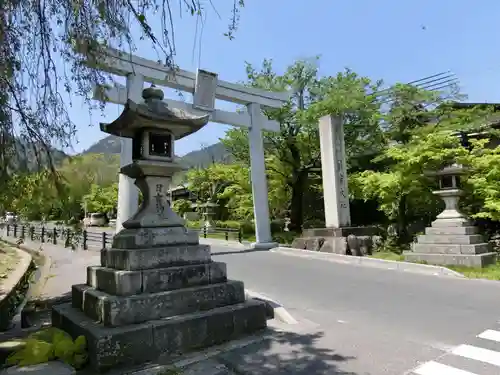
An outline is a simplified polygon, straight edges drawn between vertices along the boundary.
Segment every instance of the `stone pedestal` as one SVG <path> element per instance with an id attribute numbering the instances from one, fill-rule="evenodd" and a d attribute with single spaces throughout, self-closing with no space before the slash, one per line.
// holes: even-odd
<path id="1" fill-rule="evenodd" d="M 327 252 L 345 255 L 359 255 L 371 254 L 373 246 L 373 237 L 378 234 L 378 228 L 369 226 L 364 227 L 317 228 L 304 230 L 301 237 L 294 240 L 291 247 L 313 251 Z"/>
<path id="2" fill-rule="evenodd" d="M 405 260 L 413 262 L 423 262 L 435 265 L 451 265 L 473 267 L 483 267 L 496 262 L 496 253 L 491 251 L 490 244 L 485 241 L 482 235 L 478 233 L 478 229 L 458 211 L 458 202 L 462 192 L 458 189 L 445 190 L 435 191 L 434 193 L 442 198 L 445 203 L 446 208 L 429 227 L 425 229 L 425 234 L 418 236 L 416 243 L 412 244 L 412 250 L 404 253 Z"/>
<path id="3" fill-rule="evenodd" d="M 137 364 L 156 359 L 160 354 L 172 356 L 222 343 L 266 327 L 266 310 L 264 302 L 246 301 L 243 282 L 227 280 L 225 263 L 211 261 L 210 246 L 198 244 L 198 233 L 187 230 L 183 225 L 183 221 L 172 210 L 164 198 L 164 187 L 170 177 L 160 176 L 165 170 L 165 166 L 156 166 L 146 161 L 140 161 L 121 169 L 127 175 L 137 179 L 136 183 L 143 193 L 144 201 L 139 212 L 123 224 L 124 228 L 114 237 L 112 249 L 101 250 L 101 265 L 88 268 L 86 284 L 72 286 L 72 303 L 55 306 L 52 312 L 52 325 L 68 332 L 73 336 L 84 335 L 87 339 L 91 367 L 99 373 L 112 368 Z"/>

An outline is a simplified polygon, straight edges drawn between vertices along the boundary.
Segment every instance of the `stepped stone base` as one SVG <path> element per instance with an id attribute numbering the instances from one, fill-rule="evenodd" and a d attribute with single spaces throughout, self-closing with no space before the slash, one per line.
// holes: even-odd
<path id="1" fill-rule="evenodd" d="M 251 300 L 246 302 L 214 309 L 208 311 L 198 312 L 150 321 L 142 323 L 117 327 L 106 327 L 94 321 L 79 310 L 72 307 L 69 303 L 55 306 L 52 311 L 52 319 L 53 325 L 64 330 L 73 336 L 83 335 L 87 338 L 90 364 L 92 368 L 100 373 L 113 368 L 135 365 L 156 359 L 161 355 L 168 354 L 174 356 L 191 351 L 223 343 L 257 331 L 266 327 L 266 315 L 264 303 Z"/>
<path id="2" fill-rule="evenodd" d="M 245 334 L 249 334 L 266 327 L 266 307 L 264 302 L 245 301 L 244 284 L 239 281 L 228 280 L 225 263 L 211 261 L 210 246 L 195 244 L 180 244 L 146 248 L 136 248 L 134 244 L 128 243 L 132 248 L 114 248 L 101 251 L 101 265 L 88 267 L 86 284 L 72 286 L 72 302 L 55 306 L 52 311 L 52 324 L 74 336 L 83 335 L 87 338 L 90 364 L 95 371 L 102 372 L 112 368 L 139 364 L 156 358 L 161 355 L 172 356 L 228 341 Z"/>
<path id="3" fill-rule="evenodd" d="M 478 228 L 473 226 L 469 221 L 459 218 L 455 219 L 438 219 L 432 223 L 431 227 L 426 228 L 425 235 L 418 235 L 417 242 L 412 245 L 412 250 L 404 253 L 405 261 L 416 262 L 424 262 L 429 264 L 442 265 L 451 265 L 473 267 L 484 267 L 496 262 L 496 253 L 491 251 L 490 244 L 484 241 L 483 235 L 478 234 Z"/>
<path id="4" fill-rule="evenodd" d="M 497 253 L 492 252 L 474 255 L 458 254 L 439 254 L 417 253 L 409 251 L 404 253 L 404 257 L 406 261 L 410 262 L 430 264 L 435 265 L 450 266 L 481 267 L 481 268 L 489 265 L 495 263 Z"/>

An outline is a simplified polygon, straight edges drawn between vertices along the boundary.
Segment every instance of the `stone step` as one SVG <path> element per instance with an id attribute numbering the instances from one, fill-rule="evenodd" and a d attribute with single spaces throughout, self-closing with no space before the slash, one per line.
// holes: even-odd
<path id="1" fill-rule="evenodd" d="M 110 268 L 95 266 L 87 267 L 87 285 L 110 294 L 124 296 L 145 293 L 151 293 L 217 283 L 221 283 L 227 281 L 227 277 L 226 264 L 221 262 L 212 262 L 205 264 L 193 265 L 135 271 L 118 270 Z"/>
<path id="2" fill-rule="evenodd" d="M 410 262 L 431 264 L 436 265 L 448 266 L 452 265 L 456 266 L 475 267 L 484 267 L 488 265 L 496 263 L 496 253 L 494 252 L 473 255 L 465 254 L 437 254 L 419 253 L 410 251 L 404 253 L 405 260 Z"/>
<path id="3" fill-rule="evenodd" d="M 439 234 L 441 235 L 429 234 L 424 235 L 420 235 L 417 237 L 418 243 L 427 244 L 458 244 L 463 245 L 470 244 L 479 244 L 485 242 L 483 236 L 479 234 L 467 235 L 456 234 L 452 235 L 447 235 Z"/>
<path id="4" fill-rule="evenodd" d="M 54 326 L 63 329 L 74 337 L 84 335 L 87 339 L 88 352 L 91 368 L 95 371 L 101 373 L 112 368 L 122 368 L 139 364 L 157 359 L 161 355 L 167 359 L 171 355 L 173 359 L 178 355 L 220 344 L 266 328 L 266 310 L 265 303 L 257 300 L 250 300 L 246 302 L 205 311 L 121 327 L 105 327 L 97 323 L 69 304 L 55 306 L 52 313 Z"/>
<path id="5" fill-rule="evenodd" d="M 199 234 L 197 231 L 189 230 L 184 227 L 175 226 L 173 227 L 137 228 L 130 228 L 126 227 L 114 236 L 113 237 L 112 247 L 118 249 L 138 249 L 165 246 L 181 246 L 186 244 L 193 245 L 197 245 L 199 242 Z"/>
<path id="6" fill-rule="evenodd" d="M 166 268 L 174 266 L 178 266 L 209 263 L 211 259 L 210 245 L 189 245 L 185 244 L 183 245 L 165 246 L 153 248 L 137 249 L 118 249 L 114 248 L 101 250 L 101 266 L 121 270 L 139 270 L 159 268 Z"/>
<path id="7" fill-rule="evenodd" d="M 429 227 L 425 228 L 425 233 L 429 235 L 471 235 L 476 234 L 480 231 L 477 227 L 471 226 L 461 226 L 457 227 Z"/>
<path id="8" fill-rule="evenodd" d="M 433 227 L 468 227 L 473 225 L 470 221 L 463 219 L 437 219 L 431 223 L 432 228 Z"/>
<path id="9" fill-rule="evenodd" d="M 213 309 L 219 307 L 245 302 L 244 284 L 239 281 L 228 281 L 223 283 L 166 291 L 155 293 L 126 296 L 115 296 L 95 289 L 87 285 L 73 285 L 72 290 L 72 306 L 81 310 L 90 318 L 107 326 L 113 327 L 139 323 L 151 320 Z"/>
<path id="10" fill-rule="evenodd" d="M 487 253 L 491 251 L 491 247 L 488 243 L 472 244 L 433 244 L 419 243 L 415 243 L 411 245 L 413 250 L 418 253 L 431 254 L 469 254 L 471 255 Z"/>

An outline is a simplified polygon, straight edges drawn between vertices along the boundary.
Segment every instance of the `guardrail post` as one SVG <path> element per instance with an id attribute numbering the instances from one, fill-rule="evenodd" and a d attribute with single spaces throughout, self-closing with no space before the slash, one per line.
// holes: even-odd
<path id="1" fill-rule="evenodd" d="M 20 238 L 23 239 L 25 238 L 25 227 L 23 224 L 21 227 L 21 234 Z"/>
<path id="2" fill-rule="evenodd" d="M 9 236 L 10 232 L 10 226 L 11 225 L 7 224 L 6 229 L 6 236 Z"/>
<path id="3" fill-rule="evenodd" d="M 203 228 L 203 237 L 206 238 L 207 238 L 207 228 L 205 225 Z"/>
<path id="4" fill-rule="evenodd" d="M 228 241 L 229 239 L 229 229 L 226 229 L 225 232 L 225 240 Z"/>
<path id="5" fill-rule="evenodd" d="M 88 250 L 88 247 L 87 242 L 88 238 L 87 235 L 88 235 L 86 230 L 83 230 L 82 235 L 82 246 L 84 250 Z"/>
<path id="6" fill-rule="evenodd" d="M 102 248 L 105 249 L 107 244 L 107 234 L 104 230 L 102 233 Z"/>
<path id="7" fill-rule="evenodd" d="M 30 234 L 30 240 L 33 241 L 34 241 L 35 229 L 35 227 L 34 226 L 30 226 L 29 230 Z"/>
<path id="8" fill-rule="evenodd" d="M 13 227 L 13 236 L 16 237 L 17 237 L 17 224 L 14 224 Z"/>
<path id="9" fill-rule="evenodd" d="M 240 227 L 238 230 L 238 242 L 240 242 L 241 244 L 242 240 L 242 231 Z"/>
<path id="10" fill-rule="evenodd" d="M 45 241 L 45 228 L 43 225 L 41 228 L 41 235 L 40 239 L 41 243 L 44 243 Z"/>
<path id="11" fill-rule="evenodd" d="M 56 245 L 57 245 L 57 229 L 55 228 L 53 228 L 53 234 L 52 232 L 53 240 L 53 244 Z"/>

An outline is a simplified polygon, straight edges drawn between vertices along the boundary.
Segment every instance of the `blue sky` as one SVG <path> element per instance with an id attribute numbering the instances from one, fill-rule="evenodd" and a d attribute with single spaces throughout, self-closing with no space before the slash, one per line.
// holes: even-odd
<path id="1" fill-rule="evenodd" d="M 244 61 L 259 65 L 264 58 L 273 58 L 277 71 L 282 72 L 295 60 L 320 55 L 320 74 L 333 75 L 346 67 L 373 79 L 383 79 L 387 86 L 396 82 L 407 82 L 444 71 L 450 70 L 456 74 L 463 92 L 468 95 L 470 101 L 500 102 L 500 44 L 497 40 L 497 21 L 500 14 L 500 1 L 484 0 L 475 4 L 469 0 L 401 0 L 311 0 L 307 1 L 261 0 L 246 0 L 246 7 L 242 10 L 239 29 L 234 40 L 230 41 L 224 36 L 230 17 L 230 2 L 213 0 L 220 17 L 213 10 L 208 10 L 202 37 L 200 67 L 218 73 L 221 79 L 235 82 L 245 80 Z M 78 127 L 78 142 L 74 146 L 73 152 L 80 152 L 105 136 L 98 128 L 99 121 L 111 122 L 120 112 L 120 106 L 108 104 L 103 115 L 96 110 L 90 119 L 86 110 L 80 106 L 70 109 L 70 115 Z M 177 54 L 176 62 L 182 69 L 195 70 L 198 66 L 199 45 L 195 38 L 196 18 L 186 14 L 180 18 L 178 10 L 174 15 Z M 176 154 L 181 155 L 205 145 L 216 143 L 229 127 L 219 124 L 210 124 L 196 133 L 176 143 Z M 147 42 L 142 42 L 138 47 L 137 55 L 156 60 L 156 54 Z M 220 109 L 233 109 L 233 105 L 218 103 Z M 159 21 L 151 18 L 154 27 Z"/>

